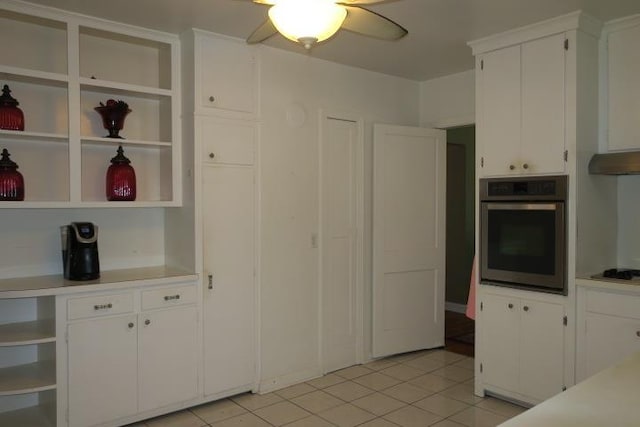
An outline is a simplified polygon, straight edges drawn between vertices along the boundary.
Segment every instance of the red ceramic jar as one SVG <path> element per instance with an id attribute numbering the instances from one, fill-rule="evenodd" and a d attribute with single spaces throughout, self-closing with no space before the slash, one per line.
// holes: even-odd
<path id="1" fill-rule="evenodd" d="M 20 201 L 24 200 L 24 180 L 22 174 L 17 171 L 18 165 L 10 159 L 10 155 L 7 149 L 3 149 L 1 154 L 0 163 L 0 201 Z"/>
<path id="2" fill-rule="evenodd" d="M 10 95 L 11 91 L 6 83 L 2 90 L 2 94 L 0 97 L 0 129 L 11 130 L 24 131 L 24 116 L 22 111 L 17 107 L 20 103 Z"/>
<path id="3" fill-rule="evenodd" d="M 111 159 L 111 164 L 107 170 L 106 181 L 106 196 L 108 201 L 134 201 L 136 198 L 136 181 L 135 170 L 130 164 L 130 160 L 124 156 L 122 146 L 119 146 L 116 156 Z"/>

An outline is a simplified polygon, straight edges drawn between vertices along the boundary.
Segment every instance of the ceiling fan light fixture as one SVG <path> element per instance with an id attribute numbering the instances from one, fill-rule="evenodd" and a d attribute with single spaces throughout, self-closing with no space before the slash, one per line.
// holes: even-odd
<path id="1" fill-rule="evenodd" d="M 280 0 L 269 9 L 269 17 L 276 28 L 282 35 L 291 40 L 302 44 L 309 50 L 314 43 L 323 41 L 329 38 L 339 30 L 347 15 L 346 9 L 331 0 Z"/>

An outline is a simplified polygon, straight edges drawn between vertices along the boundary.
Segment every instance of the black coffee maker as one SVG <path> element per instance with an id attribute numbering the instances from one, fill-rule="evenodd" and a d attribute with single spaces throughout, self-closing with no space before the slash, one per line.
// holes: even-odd
<path id="1" fill-rule="evenodd" d="M 73 223 L 61 227 L 61 236 L 64 278 L 68 280 L 75 280 L 80 281 L 96 279 L 100 277 L 98 251 L 97 239 L 98 231 L 98 227 L 89 222 L 71 222 Z"/>

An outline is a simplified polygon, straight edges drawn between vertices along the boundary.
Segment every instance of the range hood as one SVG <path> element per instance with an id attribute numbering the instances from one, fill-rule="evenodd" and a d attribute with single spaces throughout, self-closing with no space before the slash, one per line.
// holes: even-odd
<path id="1" fill-rule="evenodd" d="M 599 154 L 595 154 L 591 159 L 589 163 L 589 173 L 594 174 L 619 175 L 640 174 L 640 151 L 634 151 L 632 152 L 609 153 Z"/>

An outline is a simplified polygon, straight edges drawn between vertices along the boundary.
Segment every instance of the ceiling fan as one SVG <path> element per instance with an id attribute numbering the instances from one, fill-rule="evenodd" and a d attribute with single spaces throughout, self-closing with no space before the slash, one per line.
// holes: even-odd
<path id="1" fill-rule="evenodd" d="M 337 32 L 340 28 L 367 36 L 385 40 L 397 40 L 408 34 L 407 30 L 390 19 L 362 7 L 364 5 L 370 5 L 386 2 L 390 0 L 251 0 L 255 3 L 270 6 L 268 13 L 269 18 L 247 38 L 247 43 L 252 44 L 259 43 L 269 38 L 279 32 L 284 36 L 292 41 L 301 43 L 306 49 L 310 49 L 314 44 L 328 39 Z"/>

